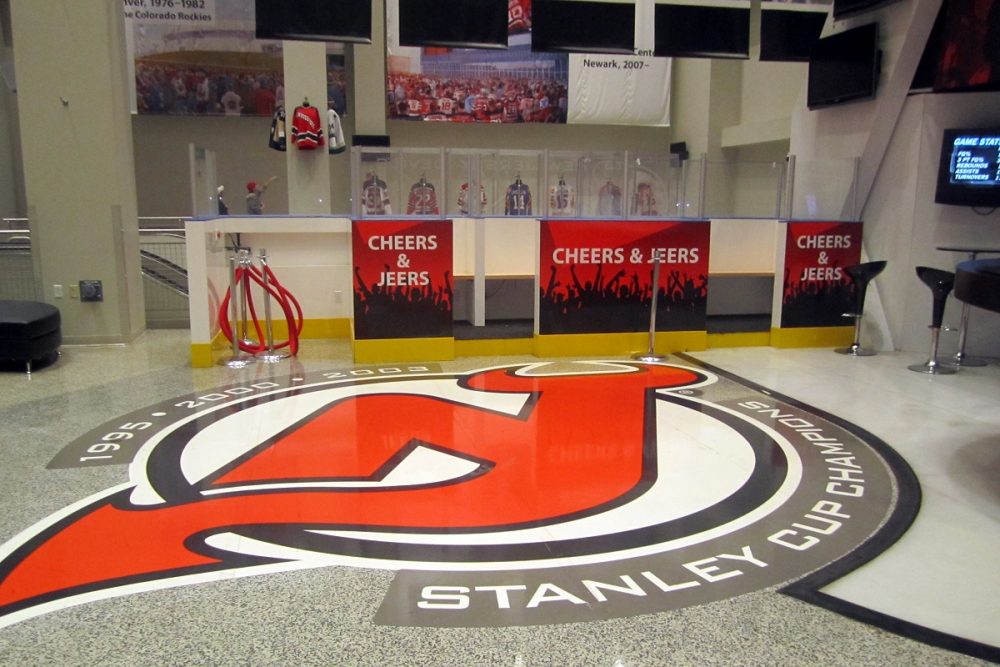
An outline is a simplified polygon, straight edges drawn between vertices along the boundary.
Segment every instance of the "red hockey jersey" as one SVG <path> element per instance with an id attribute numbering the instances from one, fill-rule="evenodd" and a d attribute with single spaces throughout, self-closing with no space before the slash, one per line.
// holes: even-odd
<path id="1" fill-rule="evenodd" d="M 411 187 L 407 205 L 406 213 L 416 215 L 424 215 L 439 214 L 439 209 L 436 192 L 434 185 L 422 178 Z"/>
<path id="2" fill-rule="evenodd" d="M 292 120 L 292 143 L 302 150 L 311 150 L 324 145 L 324 133 L 318 108 L 307 105 L 296 107 Z"/>

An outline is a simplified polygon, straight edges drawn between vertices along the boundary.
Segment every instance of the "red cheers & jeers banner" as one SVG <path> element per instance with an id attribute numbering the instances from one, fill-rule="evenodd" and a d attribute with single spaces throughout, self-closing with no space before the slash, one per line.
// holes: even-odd
<path id="1" fill-rule="evenodd" d="M 354 220 L 352 228 L 354 283 L 354 323 L 356 339 L 447 337 L 453 336 L 452 312 L 453 304 L 452 276 L 453 256 L 452 224 L 451 220 L 384 220 L 366 221 Z"/>
<path id="2" fill-rule="evenodd" d="M 781 327 L 847 326 L 853 324 L 843 314 L 854 310 L 855 291 L 853 281 L 842 269 L 860 262 L 863 224 L 856 222 L 803 222 L 789 221 L 786 231 L 782 293 Z"/>
<path id="3" fill-rule="evenodd" d="M 540 299 L 539 334 L 635 332 L 648 330 L 652 295 L 658 294 L 656 329 L 662 331 L 705 330 L 710 229 L 708 221 L 677 221 L 669 220 L 635 221 L 567 220 L 541 220 L 539 278 Z M 658 286 L 653 286 L 654 252 L 661 257 Z"/>

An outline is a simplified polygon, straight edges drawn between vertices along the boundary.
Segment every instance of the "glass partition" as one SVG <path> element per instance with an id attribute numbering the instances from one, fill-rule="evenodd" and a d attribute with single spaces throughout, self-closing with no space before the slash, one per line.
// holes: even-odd
<path id="1" fill-rule="evenodd" d="M 352 175 L 353 189 L 356 194 L 354 216 L 361 217 L 399 215 L 440 216 L 442 203 L 446 190 L 444 186 L 444 158 L 442 149 L 396 149 L 363 147 L 354 149 L 352 159 L 356 162 Z"/>
<path id="2" fill-rule="evenodd" d="M 812 219 L 841 220 L 857 220 L 860 215 L 860 202 L 855 201 L 858 160 L 854 158 L 834 159 L 805 159 L 792 156 L 789 160 L 790 167 L 787 182 L 787 202 L 785 209 L 789 219 L 807 220 Z"/>
<path id="3" fill-rule="evenodd" d="M 676 215 L 676 188 L 672 182 L 673 170 L 670 157 L 666 155 L 654 154 L 630 153 L 627 160 L 628 176 L 627 216 L 631 218 L 654 217 L 672 217 Z"/>
<path id="4" fill-rule="evenodd" d="M 624 217 L 626 212 L 625 186 L 626 182 L 625 153 L 609 151 L 607 152 L 591 152 L 583 154 L 580 160 L 579 177 L 580 188 L 578 194 L 579 209 L 582 215 L 606 218 Z"/>
<path id="5" fill-rule="evenodd" d="M 744 161 L 706 160 L 704 156 L 682 160 L 665 153 L 614 151 L 559 151 L 391 148 L 362 147 L 352 150 L 352 186 L 355 216 L 392 215 L 415 215 L 464 217 L 497 216 L 635 218 L 652 217 L 717 218 L 858 219 L 860 202 L 855 201 L 857 159 L 803 160 L 793 156 L 777 161 Z"/>
<path id="6" fill-rule="evenodd" d="M 784 185 L 785 162 L 763 162 L 709 161 L 705 173 L 704 217 L 713 218 L 781 218 L 782 193 Z"/>

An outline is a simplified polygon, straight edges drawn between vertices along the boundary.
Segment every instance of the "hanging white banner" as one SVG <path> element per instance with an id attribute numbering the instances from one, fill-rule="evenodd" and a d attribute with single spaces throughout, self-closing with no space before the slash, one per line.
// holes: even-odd
<path id="1" fill-rule="evenodd" d="M 652 57 L 654 46 L 654 0 L 636 0 L 635 32 L 636 56 L 572 54 L 569 61 L 569 88 L 568 123 L 626 125 L 665 126 L 670 125 L 670 83 L 671 59 Z"/>

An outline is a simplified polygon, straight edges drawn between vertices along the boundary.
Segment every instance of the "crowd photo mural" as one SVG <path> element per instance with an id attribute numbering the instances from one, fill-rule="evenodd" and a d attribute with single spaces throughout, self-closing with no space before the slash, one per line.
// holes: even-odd
<path id="1" fill-rule="evenodd" d="M 198 0 L 198 9 L 174 11 L 147 0 L 123 0 L 125 10 L 126 38 L 134 73 L 133 112 L 143 114 L 252 116 L 271 116 L 285 105 L 284 94 L 282 41 L 255 39 L 255 0 Z M 347 115 L 347 79 L 343 44 L 327 43 L 327 105 L 341 116 Z"/>
<path id="2" fill-rule="evenodd" d="M 400 46 L 398 0 L 387 0 L 387 118 L 407 120 L 497 124 L 534 123 L 624 124 L 658 126 L 669 126 L 670 59 L 653 57 L 653 0 L 636 0 L 636 53 L 632 56 L 603 56 L 531 51 L 532 0 L 510 0 L 508 4 L 508 41 L 506 49 L 478 49 Z"/>

